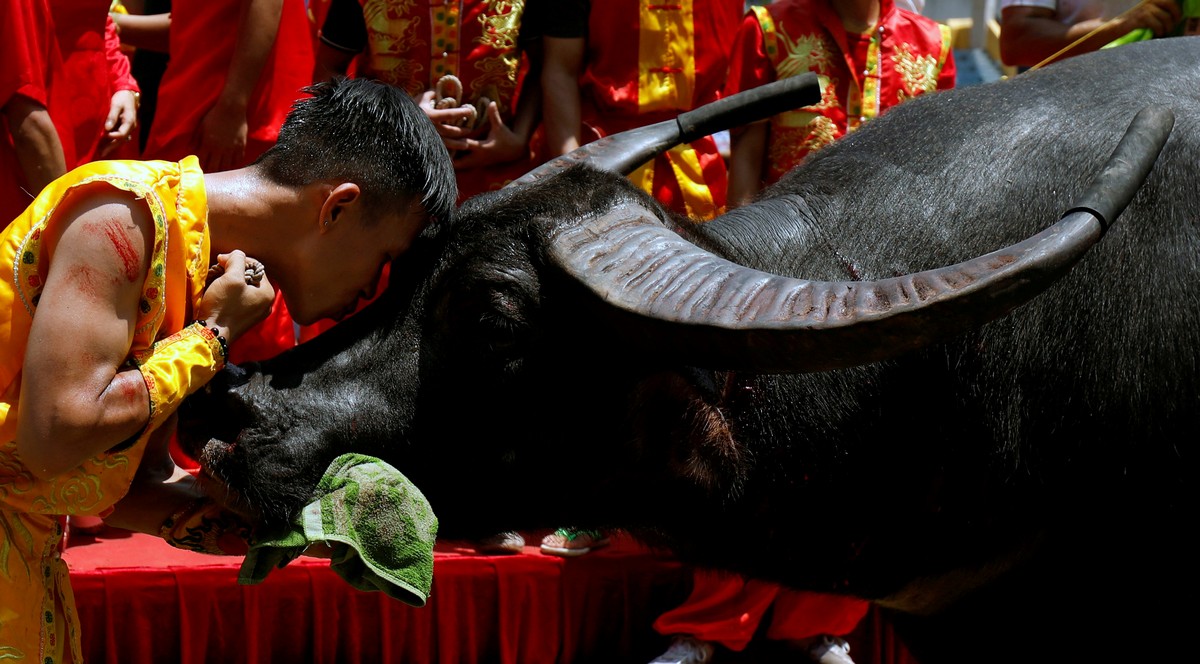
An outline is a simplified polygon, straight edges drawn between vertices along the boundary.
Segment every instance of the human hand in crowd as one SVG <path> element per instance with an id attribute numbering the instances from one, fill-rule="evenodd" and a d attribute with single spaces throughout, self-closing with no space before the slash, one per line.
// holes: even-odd
<path id="1" fill-rule="evenodd" d="M 1181 11 L 1177 0 L 1144 0 L 1132 10 L 1125 19 L 1129 31 L 1141 28 L 1151 29 L 1155 37 L 1161 37 L 1170 33 L 1180 21 L 1182 17 Z"/>
<path id="2" fill-rule="evenodd" d="M 137 99 L 135 93 L 130 90 L 120 90 L 113 94 L 108 115 L 105 121 L 105 132 L 104 143 L 100 153 L 100 157 L 105 157 L 120 146 L 134 138 L 134 131 L 137 127 Z"/>
<path id="3" fill-rule="evenodd" d="M 502 120 L 497 102 L 491 102 L 487 108 L 487 123 L 490 127 L 486 136 L 482 140 L 470 137 L 454 140 L 454 149 L 459 150 L 454 159 L 454 165 L 456 169 L 476 168 L 489 165 L 505 163 L 525 157 L 528 153 L 528 141 L 509 128 Z M 444 137 L 447 146 L 451 148 L 451 141 Z"/>
<path id="4" fill-rule="evenodd" d="M 199 148 L 197 156 L 203 169 L 208 172 L 231 170 L 243 166 L 248 132 L 248 125 L 245 108 L 229 104 L 218 102 L 202 119 L 199 129 Z"/>
<path id="5" fill-rule="evenodd" d="M 428 89 L 420 98 L 418 102 L 420 108 L 430 119 L 449 150 L 453 153 L 460 143 L 456 143 L 469 133 L 469 130 L 464 129 L 461 125 L 473 115 L 474 109 L 458 106 L 452 108 L 440 109 L 435 108 L 436 92 Z"/>
<path id="6" fill-rule="evenodd" d="M 209 271 L 218 275 L 206 288 L 196 313 L 196 318 L 207 322 L 210 327 L 218 327 L 224 334 L 227 341 L 232 342 L 251 327 L 267 317 L 270 311 L 275 293 L 259 262 L 248 257 L 239 249 L 230 253 L 217 255 L 217 265 Z M 257 281 L 252 276 L 256 270 L 261 273 Z"/>

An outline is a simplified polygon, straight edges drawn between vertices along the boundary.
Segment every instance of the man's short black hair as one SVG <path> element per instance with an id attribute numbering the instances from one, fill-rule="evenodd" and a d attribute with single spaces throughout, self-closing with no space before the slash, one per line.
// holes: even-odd
<path id="1" fill-rule="evenodd" d="M 453 214 L 458 194 L 451 158 L 432 123 L 407 94 L 398 88 L 366 79 L 338 78 L 330 82 L 313 85 L 304 90 L 313 96 L 297 101 L 281 127 L 277 142 L 256 161 L 265 176 L 279 184 L 297 187 L 324 180 L 343 180 L 360 186 L 371 219 L 390 210 L 401 214 L 415 198 L 421 202 L 428 218 L 446 220 Z"/>

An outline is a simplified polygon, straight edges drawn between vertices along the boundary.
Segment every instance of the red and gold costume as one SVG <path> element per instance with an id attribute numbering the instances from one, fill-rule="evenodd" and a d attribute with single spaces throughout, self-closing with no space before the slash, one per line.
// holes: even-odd
<path id="1" fill-rule="evenodd" d="M 176 2 L 172 9 L 170 34 L 171 58 L 160 83 L 154 120 L 142 156 L 146 159 L 178 160 L 198 152 L 198 130 L 204 117 L 217 102 L 224 87 L 237 45 L 239 23 L 244 0 L 206 0 L 193 2 Z M 247 107 L 248 128 L 244 164 L 249 164 L 276 141 L 279 129 L 295 101 L 305 95 L 300 91 L 312 82 L 313 52 L 303 0 L 284 0 L 278 32 Z"/>
<path id="2" fill-rule="evenodd" d="M 955 76 L 949 28 L 925 17 L 895 7 L 893 0 L 881 0 L 880 19 L 874 30 L 862 35 L 848 33 L 827 0 L 780 0 L 765 7 L 751 7 L 741 26 L 730 64 L 728 93 L 749 89 L 782 78 L 813 71 L 822 78 L 822 100 L 815 105 L 771 117 L 769 147 L 764 171 L 766 184 L 772 183 L 801 161 L 810 152 L 828 144 L 895 105 L 920 94 L 953 87 Z"/>
<path id="3" fill-rule="evenodd" d="M 0 76 L 0 108 L 15 96 L 20 95 L 47 108 L 62 142 L 66 164 L 71 165 L 75 160 L 72 142 L 62 138 L 68 136 L 67 110 L 70 104 L 69 91 L 62 82 L 63 65 L 48 0 L 0 1 Z M 34 192 L 29 192 L 9 131 L 2 131 L 0 135 L 0 219 L 4 224 L 19 214 L 33 199 Z"/>
<path id="4" fill-rule="evenodd" d="M 589 4 L 586 35 L 587 45 L 585 70 L 580 81 L 583 123 L 597 138 L 676 117 L 680 113 L 719 99 L 723 94 L 729 54 L 744 5 L 740 0 L 680 0 L 666 3 L 659 0 L 597 0 Z M 631 174 L 630 179 L 670 207 L 700 219 L 712 218 L 725 206 L 727 179 L 725 164 L 711 136 L 676 147 Z M 548 28 L 546 33 L 558 37 L 576 37 Z"/>
<path id="5" fill-rule="evenodd" d="M 327 22 L 322 35 L 323 41 L 330 46 L 351 53 L 362 53 L 356 62 L 356 76 L 376 79 L 404 90 L 414 97 L 435 89 L 441 76 L 453 75 L 462 82 L 462 98 L 457 102 L 477 106 L 483 115 L 480 99 L 496 102 L 504 123 L 512 126 L 523 69 L 518 43 L 525 6 L 525 0 L 332 0 L 327 13 L 339 22 L 336 29 Z M 532 169 L 533 159 L 522 159 L 505 164 L 456 171 L 460 201 L 482 192 L 497 189 Z M 346 13 L 350 8 L 360 14 L 365 25 L 365 35 L 357 25 L 349 26 Z"/>
<path id="6" fill-rule="evenodd" d="M 52 182 L 0 235 L 0 262 L 9 276 L 0 286 L 0 463 L 0 627 L 0 658 L 42 663 L 61 662 L 69 646 L 74 661 L 80 661 L 79 632 L 67 570 L 59 555 L 65 515 L 103 515 L 126 494 L 150 437 L 189 393 L 206 383 L 224 364 L 220 343 L 213 334 L 189 322 L 203 292 L 210 262 L 206 195 L 201 172 L 194 157 L 178 162 L 91 162 Z M 53 255 L 41 242 L 44 233 L 69 219 L 59 211 L 60 204 L 75 191 L 105 187 L 130 193 L 149 208 L 156 229 L 128 360 L 140 369 L 150 394 L 150 422 L 134 444 L 125 450 L 105 452 L 49 481 L 36 478 L 21 461 L 16 444 L 21 377 L 30 329 Z"/>
<path id="7" fill-rule="evenodd" d="M 76 161 L 67 163 L 68 169 L 97 158 L 113 94 L 122 90 L 141 92 L 131 73 L 129 60 L 121 51 L 115 25 L 108 13 L 108 2 L 101 0 L 51 0 L 59 43 L 64 61 L 66 80 L 73 99 L 69 111 L 70 134 L 60 137 L 65 142 L 73 142 Z M 119 156 L 134 158 L 137 151 L 130 144 L 131 153 Z"/>

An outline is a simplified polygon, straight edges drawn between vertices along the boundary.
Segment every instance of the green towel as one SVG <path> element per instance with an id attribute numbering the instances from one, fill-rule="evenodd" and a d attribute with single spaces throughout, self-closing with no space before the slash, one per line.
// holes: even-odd
<path id="1" fill-rule="evenodd" d="M 238 583 L 250 585 L 262 582 L 271 571 L 283 567 L 302 554 L 309 545 L 320 541 L 333 549 L 331 568 L 356 589 L 381 592 L 412 606 L 424 606 L 431 588 L 433 567 L 433 549 L 437 528 L 437 520 L 423 494 L 395 468 L 377 458 L 356 454 L 344 454 L 333 461 L 314 492 L 318 499 L 306 506 L 290 530 L 252 543 L 239 572 Z"/>

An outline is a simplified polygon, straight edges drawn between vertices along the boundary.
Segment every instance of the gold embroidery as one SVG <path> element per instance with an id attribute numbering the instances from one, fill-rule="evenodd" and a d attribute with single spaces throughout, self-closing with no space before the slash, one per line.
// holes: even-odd
<path id="1" fill-rule="evenodd" d="M 817 105 L 809 108 L 820 109 L 840 108 L 841 104 L 836 92 L 839 82 L 836 78 L 821 76 L 821 90 L 822 96 L 821 100 Z"/>
<path id="2" fill-rule="evenodd" d="M 33 488 L 35 481 L 31 473 L 15 457 L 15 440 L 6 444 L 0 452 L 0 500 L 10 495 L 15 495 L 27 493 Z"/>
<path id="3" fill-rule="evenodd" d="M 367 29 L 370 35 L 369 42 L 376 53 L 387 55 L 395 55 L 424 44 L 419 38 L 418 30 L 421 23 L 421 16 L 407 16 L 404 8 L 391 6 L 386 3 L 370 2 L 364 8 L 364 17 Z"/>
<path id="4" fill-rule="evenodd" d="M 401 56 L 395 55 L 372 58 L 371 68 L 380 81 L 404 90 L 411 96 L 417 96 L 425 91 L 426 85 L 422 83 L 423 78 L 422 73 L 425 69 L 423 65 Z"/>
<path id="5" fill-rule="evenodd" d="M 387 2 L 369 1 L 363 5 L 364 17 L 368 33 L 369 55 L 369 69 L 384 82 L 404 89 L 411 94 L 418 94 L 425 89 L 418 76 L 424 67 L 412 61 L 407 55 L 408 50 L 425 46 L 426 42 L 420 38 L 421 17 L 409 15 L 415 0 L 400 0 Z"/>
<path id="6" fill-rule="evenodd" d="M 502 55 L 495 57 L 482 58 L 474 63 L 474 67 L 481 73 L 471 81 L 471 93 L 469 99 L 472 103 L 476 103 L 480 98 L 484 97 L 497 102 L 502 113 L 506 111 L 504 100 L 512 98 L 516 82 L 517 69 L 515 56 Z"/>
<path id="7" fill-rule="evenodd" d="M 777 33 L 783 45 L 785 54 L 776 67 L 779 79 L 799 75 L 809 71 L 815 71 L 819 73 L 828 73 L 831 68 L 833 50 L 828 43 L 824 36 L 819 34 L 801 35 L 794 40 L 789 37 L 783 25 L 780 25 Z"/>
<path id="8" fill-rule="evenodd" d="M 810 125 L 808 134 L 802 142 L 802 148 L 806 151 L 810 152 L 821 148 L 834 142 L 837 137 L 837 128 L 834 122 L 828 117 L 822 115 L 814 118 Z"/>
<path id="9" fill-rule="evenodd" d="M 99 504 L 104 497 L 99 476 L 75 472 L 60 477 L 49 483 L 47 495 L 37 497 L 32 504 L 37 512 L 63 514 L 90 514 L 103 509 Z"/>
<path id="10" fill-rule="evenodd" d="M 11 583 L 13 579 L 13 573 L 17 571 L 11 563 L 14 543 L 18 545 L 15 556 L 27 578 L 31 577 L 32 571 L 29 560 L 26 556 L 22 555 L 22 551 L 33 551 L 35 538 L 27 525 L 20 517 L 10 518 L 6 512 L 0 512 L 0 575 Z"/>
<path id="11" fill-rule="evenodd" d="M 489 0 L 487 10 L 478 18 L 483 28 L 478 43 L 503 51 L 510 51 L 515 49 L 524 7 L 524 0 Z"/>
<path id="12" fill-rule="evenodd" d="M 904 43 L 897 46 L 896 51 L 892 58 L 903 86 L 898 92 L 898 101 L 902 102 L 910 98 L 936 89 L 938 73 L 937 59 L 933 56 L 929 55 L 918 56 L 913 54 L 913 45 Z"/>
<path id="13" fill-rule="evenodd" d="M 391 10 L 393 16 L 401 16 L 410 13 L 417 0 L 386 0 L 380 3 L 372 2 L 366 2 L 365 5 L 372 5 L 374 10 L 364 7 L 364 15 L 368 16 L 372 14 L 376 14 L 380 11 Z"/>

